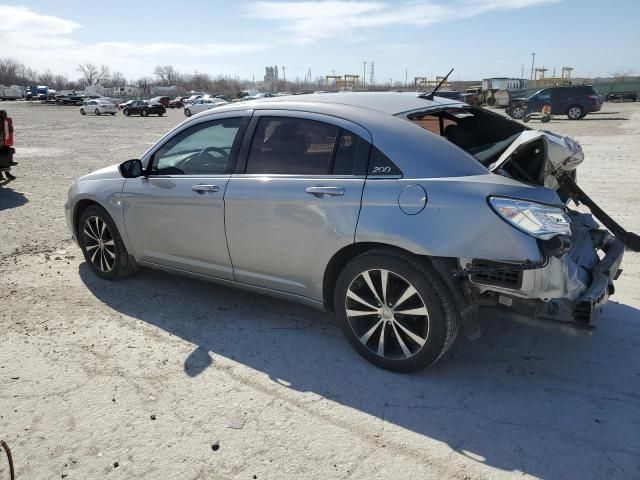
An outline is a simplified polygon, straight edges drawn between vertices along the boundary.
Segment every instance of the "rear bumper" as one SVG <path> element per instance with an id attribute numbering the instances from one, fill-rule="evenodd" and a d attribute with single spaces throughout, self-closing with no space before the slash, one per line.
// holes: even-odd
<path id="1" fill-rule="evenodd" d="M 549 256 L 543 265 L 520 271 L 501 275 L 493 274 L 473 274 L 469 276 L 475 302 L 482 307 L 496 307 L 505 312 L 512 313 L 521 318 L 525 318 L 532 322 L 537 320 L 552 321 L 583 326 L 593 326 L 608 300 L 614 292 L 614 281 L 618 278 L 625 247 L 623 242 L 606 231 L 598 228 L 590 215 L 573 212 L 572 217 L 572 246 L 566 253 L 557 257 Z"/>

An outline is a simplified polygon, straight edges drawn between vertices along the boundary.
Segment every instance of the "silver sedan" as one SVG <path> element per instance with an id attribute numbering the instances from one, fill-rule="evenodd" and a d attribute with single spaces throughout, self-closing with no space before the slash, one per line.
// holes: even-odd
<path id="1" fill-rule="evenodd" d="M 139 158 L 82 176 L 71 186 L 65 207 L 68 225 L 95 275 L 113 281 L 133 273 L 139 267 L 158 268 L 302 302 L 335 313 L 351 346 L 375 365 L 397 371 L 413 371 L 432 365 L 451 347 L 460 329 L 471 339 L 480 335 L 478 317 L 485 308 L 528 320 L 590 328 L 612 290 L 625 245 L 638 238 L 599 215 L 612 233 L 599 227 L 592 216 L 570 209 L 570 201 L 585 195 L 575 183 L 575 167 L 584 159 L 580 146 L 570 138 L 532 130 L 503 116 L 448 99 L 404 93 L 346 93 L 282 97 L 224 106 L 193 116 L 174 128 Z"/>

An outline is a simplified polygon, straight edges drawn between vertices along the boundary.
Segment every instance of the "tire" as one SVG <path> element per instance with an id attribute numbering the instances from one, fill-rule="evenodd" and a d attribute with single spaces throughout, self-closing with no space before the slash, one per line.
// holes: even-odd
<path id="1" fill-rule="evenodd" d="M 549 123 L 551 119 L 550 116 L 546 115 L 543 115 L 541 118 L 541 122 L 544 123 Z"/>
<path id="2" fill-rule="evenodd" d="M 86 115 L 86 113 L 84 109 L 82 107 L 80 110 L 81 115 L 84 115 L 82 116 Z"/>
<path id="3" fill-rule="evenodd" d="M 78 225 L 78 240 L 86 261 L 95 275 L 106 280 L 116 280 L 134 273 L 137 269 L 135 262 L 129 255 L 115 224 L 104 208 L 96 205 L 92 205 L 84 210 L 80 217 Z"/>
<path id="4" fill-rule="evenodd" d="M 517 105 L 515 106 L 514 106 L 509 110 L 508 115 L 515 119 L 519 119 L 518 120 L 522 119 L 525 115 L 525 111 L 523 107 Z"/>
<path id="5" fill-rule="evenodd" d="M 123 113 L 125 116 L 129 116 L 130 114 L 129 110 L 128 109 L 124 109 L 123 112 Z"/>
<path id="6" fill-rule="evenodd" d="M 186 117 L 190 117 L 192 115 L 190 109 L 185 109 L 184 113 Z"/>
<path id="7" fill-rule="evenodd" d="M 143 117 L 147 117 L 148 115 L 148 111 L 145 109 L 144 108 L 141 112 L 141 116 Z"/>
<path id="8" fill-rule="evenodd" d="M 164 114 L 164 112 L 161 112 L 157 115 L 160 117 L 162 117 Z"/>
<path id="9" fill-rule="evenodd" d="M 94 112 L 96 116 L 100 116 L 101 114 L 100 110 L 96 108 Z"/>
<path id="10" fill-rule="evenodd" d="M 487 99 L 487 104 L 491 106 L 492 106 L 496 104 L 496 100 L 494 96 L 492 96 Z"/>
<path id="11" fill-rule="evenodd" d="M 110 113 L 110 115 L 115 116 L 116 113 L 114 112 L 115 113 Z"/>
<path id="12" fill-rule="evenodd" d="M 569 106 L 566 113 L 568 118 L 571 120 L 577 120 L 582 118 L 585 116 L 585 112 L 583 107 L 579 105 L 572 105 L 570 106 Z"/>
<path id="13" fill-rule="evenodd" d="M 430 366 L 443 356 L 454 342 L 459 328 L 458 312 L 450 292 L 431 265 L 390 250 L 373 250 L 351 260 L 343 270 L 337 280 L 334 295 L 335 311 L 343 332 L 350 343 L 359 354 L 378 367 L 397 372 L 413 372 Z M 383 294 L 383 286 L 385 274 L 387 289 Z M 397 310 L 399 304 L 403 310 Z"/>

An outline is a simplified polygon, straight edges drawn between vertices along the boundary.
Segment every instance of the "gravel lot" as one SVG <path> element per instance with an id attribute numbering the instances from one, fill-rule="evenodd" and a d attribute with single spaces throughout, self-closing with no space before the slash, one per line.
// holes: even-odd
<path id="1" fill-rule="evenodd" d="M 331 317 L 294 304 L 149 270 L 117 283 L 103 282 L 91 274 L 65 226 L 63 205 L 71 179 L 103 166 L 137 157 L 162 134 L 184 118 L 181 111 L 169 111 L 166 117 L 80 116 L 77 108 L 1 102 L 15 120 L 18 166 L 14 171 L 18 179 L 0 188 L 0 436 L 12 446 L 19 479 L 188 479 L 231 478 L 262 479 L 339 478 L 502 479 L 535 477 L 561 479 L 640 478 L 640 254 L 627 252 L 616 294 L 606 308 L 593 335 L 562 335 L 492 318 L 483 320 L 483 336 L 473 344 L 461 336 L 450 352 L 435 368 L 412 375 L 398 375 L 373 368 L 350 348 Z M 573 135 L 583 144 L 587 157 L 579 172 L 580 185 L 626 228 L 640 232 L 639 190 L 640 104 L 606 104 L 602 112 L 577 122 L 555 117 L 545 128 Z M 0 479 L 7 478 L 6 466 L 0 461 Z"/>

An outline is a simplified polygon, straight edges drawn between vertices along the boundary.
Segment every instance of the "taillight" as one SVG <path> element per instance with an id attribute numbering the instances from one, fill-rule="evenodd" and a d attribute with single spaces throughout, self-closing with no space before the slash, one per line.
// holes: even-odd
<path id="1" fill-rule="evenodd" d="M 13 146 L 14 142 L 14 134 L 13 130 L 12 119 L 3 115 L 4 118 L 1 119 L 2 123 L 2 136 L 1 141 L 2 145 L 8 147 Z"/>

